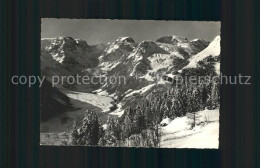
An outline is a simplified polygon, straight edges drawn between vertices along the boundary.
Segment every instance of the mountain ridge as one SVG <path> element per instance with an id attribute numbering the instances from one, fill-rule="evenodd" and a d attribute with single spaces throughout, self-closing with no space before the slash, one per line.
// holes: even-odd
<path id="1" fill-rule="evenodd" d="M 71 37 L 43 38 L 41 47 L 42 53 L 41 59 L 42 63 L 42 75 L 46 75 L 49 80 L 51 75 L 74 75 L 76 74 L 93 76 L 92 74 L 111 77 L 112 76 L 122 76 L 126 77 L 128 82 L 130 81 L 131 85 L 143 87 L 148 84 L 151 84 L 156 82 L 158 74 L 162 76 L 174 76 L 175 73 L 189 67 L 194 57 L 211 45 L 210 42 L 200 39 L 196 39 L 189 41 L 186 37 L 170 36 L 164 36 L 154 41 L 145 40 L 137 44 L 132 37 L 119 37 L 113 42 L 106 44 L 89 45 L 85 40 L 77 39 Z M 92 86 L 89 86 L 86 92 L 94 91 L 98 89 L 109 93 L 110 94 L 120 95 L 134 87 L 118 85 L 118 86 L 108 84 L 96 86 L 91 89 Z M 69 88 L 78 91 L 84 91 L 85 86 L 74 86 Z M 51 73 L 49 73 L 49 69 L 52 69 Z M 208 56 L 204 54 L 203 58 Z M 58 68 L 53 68 L 52 66 L 56 66 Z M 48 57 L 48 60 L 44 59 Z"/>

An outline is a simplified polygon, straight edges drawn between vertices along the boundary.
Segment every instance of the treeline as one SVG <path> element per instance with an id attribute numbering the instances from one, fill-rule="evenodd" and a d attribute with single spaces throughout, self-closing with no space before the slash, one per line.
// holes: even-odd
<path id="1" fill-rule="evenodd" d="M 91 146 L 133 146 L 138 147 L 136 146 L 151 147 L 158 147 L 160 134 L 159 133 L 159 128 L 157 124 L 152 130 L 151 128 L 144 131 L 144 127 L 141 128 L 140 125 L 143 124 L 139 122 L 137 117 L 133 118 L 134 122 L 132 123 L 130 118 L 126 117 L 124 122 L 120 122 L 118 118 L 114 120 L 109 118 L 105 125 L 106 125 L 105 130 L 102 126 L 101 122 L 93 111 L 86 111 L 86 115 L 82 122 L 78 127 L 74 121 L 72 132 L 71 130 L 71 140 L 70 145 Z M 134 132 L 136 134 L 133 136 Z M 142 133 L 139 135 L 137 134 Z"/>
<path id="2" fill-rule="evenodd" d="M 200 83 L 192 84 L 185 82 L 181 85 L 172 85 L 172 87 L 166 91 L 158 88 L 139 100 L 138 103 L 132 105 L 127 108 L 122 116 L 116 120 L 110 119 L 106 122 L 106 129 L 103 128 L 95 113 L 91 111 L 87 112 L 87 116 L 83 120 L 82 124 L 78 129 L 74 123 L 74 126 L 71 135 L 71 145 L 89 145 L 93 146 L 97 145 L 102 146 L 123 146 L 146 147 L 159 147 L 160 145 L 161 133 L 159 125 L 163 118 L 169 118 L 173 119 L 177 117 L 183 116 L 188 113 L 192 113 L 191 118 L 196 119 L 195 112 L 206 109 L 214 109 L 219 108 L 220 96 L 220 89 L 219 80 L 216 76 L 213 63 L 209 61 L 210 62 L 200 62 L 199 64 L 200 68 L 184 70 L 181 75 L 189 77 L 193 75 L 200 76 L 209 76 L 208 80 Z M 190 126 L 194 128 L 194 124 Z"/>
<path id="3" fill-rule="evenodd" d="M 217 82 L 213 81 L 207 83 L 195 85 L 181 85 L 175 86 L 166 92 L 155 91 L 144 98 L 134 107 L 130 107 L 126 109 L 124 114 L 120 119 L 120 124 L 129 126 L 134 125 L 126 132 L 130 135 L 139 134 L 144 130 L 149 129 L 153 129 L 157 125 L 165 118 L 170 118 L 172 119 L 186 115 L 188 113 L 200 111 L 206 109 L 214 109 L 219 108 L 220 97 L 219 90 L 219 83 L 217 79 Z"/>
<path id="4" fill-rule="evenodd" d="M 139 103 L 134 106 L 126 108 L 124 114 L 118 119 L 108 119 L 106 123 L 106 129 L 103 128 L 95 113 L 91 111 L 86 111 L 87 115 L 83 120 L 82 125 L 78 127 L 74 124 L 73 130 L 71 136 L 72 137 L 71 142 L 72 145 L 109 146 L 124 146 L 159 147 L 161 134 L 159 126 L 158 126 L 162 119 L 167 117 L 173 119 L 187 114 L 188 113 L 208 109 L 215 109 L 219 107 L 219 82 L 210 82 L 210 83 L 194 85 L 183 85 L 175 86 L 165 92 L 155 91 L 151 93 L 139 101 Z"/>

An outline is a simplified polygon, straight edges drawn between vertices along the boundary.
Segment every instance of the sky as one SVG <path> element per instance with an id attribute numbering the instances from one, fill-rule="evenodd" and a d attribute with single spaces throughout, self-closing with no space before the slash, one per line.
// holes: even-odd
<path id="1" fill-rule="evenodd" d="M 94 45 L 95 44 L 111 42 L 115 41 L 119 37 L 124 37 L 129 36 L 133 38 L 136 42 L 140 42 L 145 40 L 149 40 L 154 41 L 160 37 L 172 35 L 184 37 L 188 38 L 190 40 L 197 38 L 206 40 L 211 41 L 218 35 L 220 35 L 220 22 L 193 21 L 165 21 L 143 20 L 116 20 L 94 19 L 63 19 L 43 18 L 41 26 L 41 38 L 51 38 L 59 36 L 67 36 L 72 37 L 76 39 L 81 39 L 86 40 L 88 44 Z"/>

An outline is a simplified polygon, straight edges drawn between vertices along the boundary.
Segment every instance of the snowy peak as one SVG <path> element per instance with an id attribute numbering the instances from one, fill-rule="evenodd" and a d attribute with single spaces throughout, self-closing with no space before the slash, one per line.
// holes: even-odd
<path id="1" fill-rule="evenodd" d="M 42 51 L 44 51 L 50 54 L 54 60 L 61 64 L 71 65 L 81 65 L 78 67 L 90 67 L 95 66 L 98 62 L 98 57 L 102 54 L 100 53 L 104 50 L 105 46 L 101 45 L 97 45 L 91 46 L 84 40 L 80 39 L 75 39 L 71 37 L 58 37 L 56 38 L 42 39 L 41 47 Z"/>
<path id="2" fill-rule="evenodd" d="M 143 41 L 137 46 L 139 47 L 148 48 L 157 47 L 157 44 L 155 42 L 151 41 Z"/>
<path id="3" fill-rule="evenodd" d="M 121 63 L 127 58 L 137 45 L 133 39 L 134 38 L 128 37 L 119 37 L 113 42 L 108 44 L 104 51 L 100 57 L 99 59 L 100 63 L 99 66 L 102 70 L 107 71 L 111 71 L 114 67 L 120 63 Z"/>
<path id="4" fill-rule="evenodd" d="M 116 39 L 116 42 L 122 42 L 131 43 L 135 43 L 135 42 L 132 37 L 120 37 Z"/>
<path id="5" fill-rule="evenodd" d="M 206 40 L 197 39 L 190 41 L 186 38 L 185 37 L 171 36 L 165 36 L 156 40 L 156 41 L 160 47 L 167 51 L 171 53 L 180 55 L 186 59 L 190 58 L 190 56 L 194 55 L 206 48 L 208 46 L 209 42 L 205 41 Z"/>
<path id="6" fill-rule="evenodd" d="M 70 51 L 75 50 L 78 48 L 86 49 L 91 50 L 91 49 L 104 50 L 104 49 L 106 45 L 102 43 L 103 44 L 100 44 L 92 46 L 88 45 L 88 44 L 85 40 L 79 39 L 75 39 L 71 37 L 57 37 L 55 38 L 42 38 L 41 41 L 41 48 L 42 50 L 46 50 L 48 52 L 54 52 L 58 50 L 68 50 Z"/>
<path id="7" fill-rule="evenodd" d="M 187 43 L 187 46 L 192 50 L 191 55 L 194 55 L 198 53 L 207 47 L 207 46 L 211 43 L 207 41 L 202 39 L 195 39 L 190 41 Z"/>
<path id="8" fill-rule="evenodd" d="M 48 39 L 42 39 L 42 57 L 41 57 L 43 73 L 48 76 L 69 74 L 86 73 L 86 68 L 98 74 L 110 76 L 111 75 L 125 76 L 131 82 L 132 86 L 112 86 L 112 90 L 110 86 L 99 86 L 104 90 L 108 91 L 110 93 L 115 93 L 116 90 L 119 95 L 133 86 L 144 86 L 148 83 L 154 83 L 158 73 L 162 75 L 170 75 L 182 69 L 184 66 L 192 63 L 196 65 L 197 60 L 202 59 L 210 55 L 214 55 L 214 49 L 219 53 L 220 48 L 216 49 L 219 45 L 220 37 L 216 38 L 208 47 L 208 41 L 197 39 L 190 41 L 183 37 L 171 36 L 160 37 L 156 42 L 150 41 L 143 41 L 137 44 L 132 37 L 119 37 L 113 42 L 106 44 L 98 44 L 93 46 L 89 45 L 86 41 L 69 37 L 60 37 Z M 219 66 L 216 63 L 216 70 Z M 51 68 L 51 72 L 47 70 Z"/>
<path id="9" fill-rule="evenodd" d="M 203 48 L 204 46 L 204 48 L 208 46 L 209 44 L 209 42 L 205 40 L 201 39 L 194 39 L 195 40 L 191 40 L 189 43 L 195 47 L 199 48 Z"/>
<path id="10" fill-rule="evenodd" d="M 58 49 L 61 48 L 59 49 L 72 48 L 70 49 L 74 48 L 74 46 L 78 44 L 78 43 L 82 45 L 86 45 L 88 44 L 84 41 L 83 43 L 83 40 L 79 40 L 77 41 L 71 37 L 58 37 L 52 40 L 51 41 L 50 45 L 46 48 L 46 50 L 52 52 L 50 51 Z"/>
<path id="11" fill-rule="evenodd" d="M 41 65 L 42 73 L 48 77 L 55 75 L 60 75 L 75 74 L 80 73 L 83 69 L 90 68 L 97 66 L 99 63 L 98 59 L 105 47 L 101 45 L 91 46 L 84 40 L 79 39 L 75 39 L 71 37 L 58 37 L 56 38 L 45 38 L 41 40 Z"/>
<path id="12" fill-rule="evenodd" d="M 134 48 L 136 45 L 135 41 L 130 37 L 121 37 L 117 38 L 113 43 L 111 43 L 106 47 L 104 55 L 107 55 L 117 51 L 122 52 L 122 50 L 123 50 L 127 52 L 131 52 Z"/>
<path id="13" fill-rule="evenodd" d="M 175 45 L 179 43 L 187 43 L 188 41 L 188 39 L 184 37 L 172 36 L 165 36 L 163 37 L 162 37 L 156 40 L 156 42 L 164 43 L 169 44 Z"/>
<path id="14" fill-rule="evenodd" d="M 166 51 L 162 48 L 158 46 L 158 44 L 152 41 L 144 41 L 142 42 L 138 45 L 136 49 L 136 53 L 142 54 L 142 55 L 147 57 L 153 55 L 151 54 L 159 53 L 164 54 L 168 54 L 170 53 Z"/>
<path id="15" fill-rule="evenodd" d="M 201 61 L 206 58 L 212 56 L 210 57 L 215 57 L 220 55 L 220 40 L 221 40 L 220 36 L 216 36 L 212 42 L 208 45 L 209 46 L 197 54 L 193 56 L 189 59 L 189 64 L 182 69 L 192 68 L 196 68 L 197 67 L 197 63 L 200 61 Z"/>
<path id="16" fill-rule="evenodd" d="M 83 48 L 90 47 L 86 41 L 84 40 L 78 39 L 74 40 L 76 41 L 76 45 L 77 45 Z M 66 44 L 66 43 L 65 42 L 65 44 Z"/>

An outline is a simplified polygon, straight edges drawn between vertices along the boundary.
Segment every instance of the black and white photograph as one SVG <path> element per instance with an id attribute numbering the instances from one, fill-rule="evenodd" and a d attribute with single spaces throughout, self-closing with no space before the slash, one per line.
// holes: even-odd
<path id="1" fill-rule="evenodd" d="M 235 167 L 244 168 L 259 167 L 260 97 L 260 53 L 259 4 L 258 0 L 237 1 L 215 0 L 117 0 L 68 0 L 14 1 L 4 0 L 0 4 L 0 22 L 0 56 L 0 167 L 39 167 L 142 168 L 206 167 L 213 168 L 230 168 Z"/>
<path id="2" fill-rule="evenodd" d="M 220 21 L 212 21 L 136 20 L 78 19 L 65 19 L 43 18 L 41 22 L 41 45 L 40 66 L 41 70 L 40 91 L 40 145 L 47 146 L 88 146 L 111 147 L 171 148 L 200 148 L 219 149 L 220 74 L 221 44 Z"/>

